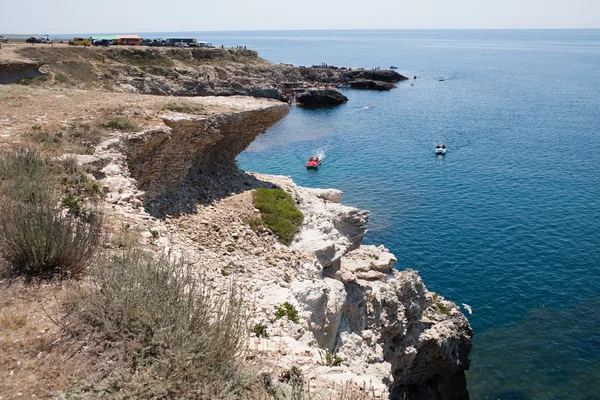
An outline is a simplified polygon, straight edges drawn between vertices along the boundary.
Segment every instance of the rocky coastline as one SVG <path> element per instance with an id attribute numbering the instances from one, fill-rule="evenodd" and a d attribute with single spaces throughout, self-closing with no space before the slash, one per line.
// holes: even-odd
<path id="1" fill-rule="evenodd" d="M 41 131 L 47 126 L 81 123 L 80 110 L 117 108 L 127 116 L 144 122 L 144 128 L 132 133 L 111 130 L 88 154 L 70 154 L 88 173 L 88 178 L 106 189 L 103 205 L 110 220 L 127 230 L 139 243 L 155 252 L 179 254 L 191 263 L 217 290 L 233 283 L 244 293 L 245 308 L 250 311 L 250 326 L 260 326 L 263 333 L 250 338 L 248 364 L 259 371 L 264 383 L 274 381 L 292 367 L 300 370 L 305 380 L 316 390 L 339 396 L 341 382 L 358 391 L 368 389 L 373 398 L 408 400 L 468 400 L 465 372 L 468 368 L 473 333 L 468 321 L 455 304 L 428 290 L 416 270 L 400 270 L 395 267 L 396 259 L 384 246 L 362 245 L 369 212 L 341 204 L 342 193 L 335 189 L 311 189 L 298 186 L 288 177 L 263 175 L 239 170 L 234 159 L 256 138 L 290 111 L 286 101 L 300 81 L 322 86 L 343 82 L 373 89 L 371 82 L 391 88 L 399 75 L 392 71 L 350 70 L 323 66 L 297 67 L 267 63 L 250 50 L 157 50 L 119 49 L 114 52 L 98 49 L 76 49 L 78 54 L 93 55 L 85 75 L 81 76 L 48 48 L 44 48 L 42 72 L 47 76 L 42 88 L 19 88 L 5 93 L 7 98 L 24 99 L 23 114 L 30 105 L 35 113 L 42 106 L 29 103 L 51 101 L 53 108 L 35 121 Z M 253 189 L 280 187 L 292 197 L 305 219 L 289 247 L 278 242 L 275 234 L 263 226 L 252 230 L 247 221 L 260 215 L 252 202 Z M 20 143 L 19 130 L 28 130 L 32 122 L 27 118 L 20 128 L 9 114 L 0 125 L 2 141 L 13 146 Z M 273 310 L 286 303 L 298 310 L 298 320 L 276 319 Z M 186 97 L 173 107 L 166 95 Z M 61 57 L 71 57 L 73 50 L 68 48 Z M 118 243 L 109 243 L 109 249 L 118 249 Z M 64 109 L 73 113 L 67 118 Z M 325 361 L 332 356 L 336 362 Z"/>

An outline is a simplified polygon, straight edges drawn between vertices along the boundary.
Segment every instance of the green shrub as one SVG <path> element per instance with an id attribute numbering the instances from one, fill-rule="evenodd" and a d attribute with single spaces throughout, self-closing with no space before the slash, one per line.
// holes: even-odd
<path id="1" fill-rule="evenodd" d="M 237 363 L 247 344 L 246 315 L 239 292 L 233 284 L 220 294 L 201 279 L 194 268 L 183 261 L 172 261 L 168 255 L 157 258 L 139 249 L 131 249 L 116 257 L 106 260 L 89 273 L 93 289 L 76 293 L 66 304 L 74 335 L 87 343 L 94 334 L 99 343 L 109 342 L 118 347 L 111 356 L 115 366 L 106 366 L 106 362 L 100 363 L 102 368 L 112 368 L 89 377 L 90 388 L 103 387 L 116 375 L 122 374 L 120 396 L 138 398 L 177 398 L 183 393 L 200 393 L 203 388 L 214 383 L 235 386 L 239 367 Z"/>
<path id="2" fill-rule="evenodd" d="M 276 234 L 281 242 L 285 244 L 290 244 L 294 236 L 304 219 L 303 214 L 297 209 L 291 196 L 281 189 L 273 189 L 259 188 L 253 194 L 253 205 L 260 210 L 262 221 L 266 226 Z"/>
<path id="3" fill-rule="evenodd" d="M 124 117 L 118 117 L 114 119 L 103 124 L 104 127 L 112 129 L 119 130 L 125 132 L 136 132 L 141 130 L 141 127 L 134 121 L 128 118 Z"/>
<path id="4" fill-rule="evenodd" d="M 296 309 L 293 305 L 288 302 L 286 302 L 281 305 L 275 307 L 275 317 L 277 320 L 286 317 L 290 321 L 295 323 L 299 323 L 299 315 Z"/>

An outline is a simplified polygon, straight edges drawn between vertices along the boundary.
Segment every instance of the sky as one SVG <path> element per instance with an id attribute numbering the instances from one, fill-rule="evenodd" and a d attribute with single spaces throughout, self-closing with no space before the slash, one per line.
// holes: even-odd
<path id="1" fill-rule="evenodd" d="M 25 34 L 112 33 L 199 31 L 273 30 L 319 29 L 567 29 L 600 28 L 600 0 L 379 0 L 375 2 L 364 0 L 327 1 L 319 0 L 304 0 L 296 2 L 287 0 L 180 0 L 176 1 L 156 0 L 113 0 L 93 1 L 71 0 L 0 0 L 0 33 Z"/>

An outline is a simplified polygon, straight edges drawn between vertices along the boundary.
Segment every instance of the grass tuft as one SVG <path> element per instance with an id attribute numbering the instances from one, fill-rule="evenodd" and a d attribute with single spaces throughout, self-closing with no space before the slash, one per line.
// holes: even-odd
<path id="1" fill-rule="evenodd" d="M 253 205 L 260 210 L 261 214 L 262 223 L 277 235 L 278 239 L 284 244 L 289 245 L 298 229 L 304 219 L 303 214 L 297 209 L 291 196 L 281 189 L 273 189 L 259 188 L 253 194 Z M 253 219 L 250 226 L 254 225 L 258 228 L 257 222 Z"/>
<path id="2" fill-rule="evenodd" d="M 275 316 L 276 320 L 282 319 L 285 316 L 288 320 L 297 324 L 299 323 L 299 315 L 296 309 L 293 305 L 288 302 L 286 302 L 281 305 L 275 307 Z"/>

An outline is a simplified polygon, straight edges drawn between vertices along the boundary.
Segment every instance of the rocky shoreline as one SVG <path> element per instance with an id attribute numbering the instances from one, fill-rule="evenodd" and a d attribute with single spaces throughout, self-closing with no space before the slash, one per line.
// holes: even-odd
<path id="1" fill-rule="evenodd" d="M 39 132 L 54 126 L 64 130 L 74 123 L 81 124 L 85 110 L 94 109 L 86 123 L 100 123 L 106 112 L 118 112 L 143 122 L 144 128 L 132 134 L 113 130 L 90 153 L 72 155 L 89 174 L 88 178 L 106 189 L 103 205 L 115 231 L 124 231 L 135 241 L 158 254 L 166 252 L 183 256 L 225 297 L 227 285 L 235 284 L 244 294 L 245 307 L 250 313 L 250 327 L 261 327 L 251 339 L 246 360 L 268 382 L 275 381 L 290 368 L 298 368 L 311 387 L 339 396 L 341 381 L 359 391 L 369 388 L 374 398 L 468 400 L 465 372 L 469 367 L 472 331 L 467 319 L 455 304 L 427 290 L 417 271 L 395 269 L 396 258 L 385 247 L 362 245 L 369 212 L 341 204 L 342 192 L 334 189 L 311 189 L 298 186 L 288 177 L 271 176 L 239 171 L 234 159 L 259 135 L 290 112 L 281 97 L 301 80 L 322 84 L 376 81 L 389 86 L 397 77 L 393 71 L 346 70 L 333 67 L 293 67 L 267 63 L 249 51 L 214 53 L 203 50 L 165 50 L 139 53 L 137 49 L 125 49 L 112 53 L 97 49 L 76 49 L 78 56 L 94 56 L 87 73 L 76 80 L 77 72 L 51 52 L 42 56 L 47 79 L 39 84 L 50 89 L 29 86 L 4 91 L 5 96 L 22 105 L 12 108 L 0 126 L 0 139 L 12 146 L 19 145 L 34 122 Z M 278 187 L 289 193 L 305 217 L 298 233 L 289 246 L 282 245 L 266 227 L 251 228 L 248 221 L 261 215 L 252 202 L 253 189 Z M 298 320 L 277 318 L 274 311 L 286 303 L 298 311 Z M 184 95 L 175 105 L 172 98 L 142 95 L 138 93 Z M 114 238 L 107 251 L 121 248 Z M 67 47 L 62 57 L 71 57 L 75 52 Z M 230 95 L 255 93 L 257 98 Z M 43 117 L 38 116 L 42 104 L 46 107 Z M 227 62 L 211 63 L 214 57 Z M 205 73 L 205 81 L 195 76 Z M 73 90 L 71 84 L 86 90 Z"/>
<path id="2" fill-rule="evenodd" d="M 92 48 L 50 47 L 34 47 L 19 45 L 13 45 L 5 49 L 13 53 L 12 60 L 0 60 L 0 83 L 23 82 L 45 86 L 74 87 L 82 89 L 105 90 L 166 96 L 225 96 L 240 95 L 288 101 L 294 97 L 296 88 L 309 89 L 314 92 L 322 88 L 326 89 L 310 104 L 339 104 L 342 95 L 334 89 L 337 85 L 355 89 L 372 90 L 390 90 L 396 87 L 394 83 L 409 79 L 391 70 L 369 70 L 330 66 L 313 66 L 309 67 L 270 63 L 261 59 L 255 51 L 239 49 L 213 49 L 199 48 L 189 49 L 138 47 Z"/>

